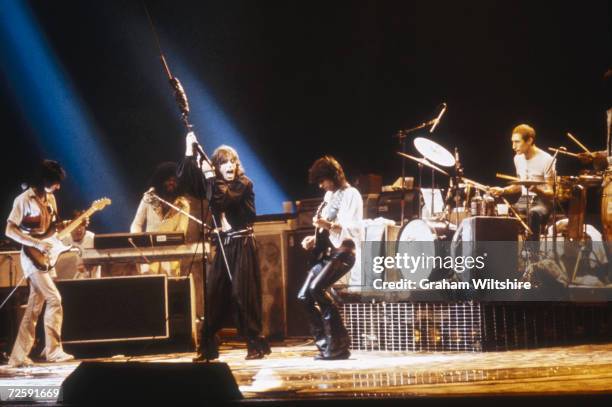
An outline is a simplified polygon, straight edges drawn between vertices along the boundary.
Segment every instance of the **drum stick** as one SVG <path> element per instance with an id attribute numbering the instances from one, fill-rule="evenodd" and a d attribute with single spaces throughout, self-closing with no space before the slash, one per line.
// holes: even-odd
<path id="1" fill-rule="evenodd" d="M 489 191 L 490 187 L 467 178 L 463 177 L 462 176 L 463 181 L 469 185 L 467 186 L 471 186 L 482 191 L 487 192 Z"/>
<path id="2" fill-rule="evenodd" d="M 502 201 L 503 200 L 515 217 L 521 224 L 526 231 L 531 235 L 533 234 L 533 233 L 529 226 L 524 222 L 520 216 L 508 201 L 505 197 L 501 196 Z"/>
<path id="3" fill-rule="evenodd" d="M 579 157 L 579 155 L 575 153 L 565 151 L 550 147 L 548 147 L 548 150 L 553 152 L 577 158 Z"/>
<path id="4" fill-rule="evenodd" d="M 518 181 L 521 180 L 517 177 L 504 174 L 500 173 L 496 173 L 496 177 L 499 178 L 514 181 Z"/>
<path id="5" fill-rule="evenodd" d="M 587 148 L 570 133 L 568 131 L 567 136 L 588 154 L 592 154 Z"/>

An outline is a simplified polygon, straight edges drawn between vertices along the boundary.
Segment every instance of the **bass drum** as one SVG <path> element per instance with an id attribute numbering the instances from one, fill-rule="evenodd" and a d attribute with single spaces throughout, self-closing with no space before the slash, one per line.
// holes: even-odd
<path id="1" fill-rule="evenodd" d="M 431 256 L 435 257 L 440 256 L 444 257 L 449 255 L 449 246 L 453 235 L 456 230 L 456 226 L 446 221 L 438 221 L 430 220 L 416 219 L 403 226 L 399 234 L 397 244 L 397 254 L 402 260 L 406 255 L 414 259 L 423 259 L 418 267 L 414 267 L 413 263 L 409 263 L 400 269 L 403 278 L 413 281 L 418 282 L 422 279 L 438 280 L 431 275 L 434 270 L 433 262 L 427 262 L 426 258 Z"/>

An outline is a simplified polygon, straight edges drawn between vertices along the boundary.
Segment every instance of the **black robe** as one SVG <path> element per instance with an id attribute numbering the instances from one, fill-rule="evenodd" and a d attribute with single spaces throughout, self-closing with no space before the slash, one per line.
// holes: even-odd
<path id="1" fill-rule="evenodd" d="M 222 327 L 226 315 L 233 304 L 234 318 L 239 335 L 249 339 L 258 337 L 262 330 L 262 313 L 260 271 L 255 239 L 252 235 L 233 237 L 228 241 L 224 238 L 225 234 L 221 232 L 222 242 L 215 238 L 216 249 L 212 268 L 208 271 L 207 286 L 208 325 L 208 331 L 203 331 L 203 344 L 213 344 L 211 340 Z M 217 178 L 213 182 L 204 180 L 194 157 L 186 157 L 178 166 L 178 177 L 183 190 L 200 199 L 209 199 L 211 208 L 217 222 L 217 226 L 221 227 L 221 214 L 224 214 L 233 231 L 243 230 L 252 226 L 256 216 L 254 197 L 253 184 L 249 178 L 243 175 L 230 182 Z M 220 251 L 222 244 L 233 281 L 230 281 L 224 259 Z"/>

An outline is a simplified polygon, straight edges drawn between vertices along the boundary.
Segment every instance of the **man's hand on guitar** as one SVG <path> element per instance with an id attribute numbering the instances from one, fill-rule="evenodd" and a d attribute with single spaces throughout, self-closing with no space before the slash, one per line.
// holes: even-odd
<path id="1" fill-rule="evenodd" d="M 304 238 L 301 243 L 302 247 L 306 250 L 311 250 L 315 245 L 315 238 L 313 235 L 309 235 Z"/>
<path id="2" fill-rule="evenodd" d="M 331 228 L 332 223 L 327 220 L 322 218 L 318 218 L 313 221 L 313 226 L 317 227 L 318 228 L 322 228 L 328 230 Z"/>
<path id="3" fill-rule="evenodd" d="M 50 243 L 42 241 L 43 240 L 37 240 L 34 245 L 35 248 L 44 254 L 46 254 L 51 250 L 53 246 Z"/>

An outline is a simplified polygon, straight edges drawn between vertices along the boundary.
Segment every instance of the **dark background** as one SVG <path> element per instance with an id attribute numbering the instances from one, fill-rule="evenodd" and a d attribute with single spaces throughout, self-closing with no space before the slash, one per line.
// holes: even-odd
<path id="1" fill-rule="evenodd" d="M 337 156 L 351 179 L 360 174 L 379 173 L 389 183 L 401 173 L 394 133 L 434 117 L 442 100 L 448 103 L 448 111 L 432 138 L 450 150 L 458 146 L 467 176 L 485 183 L 496 183 L 495 172 L 514 173 L 510 140 L 511 128 L 524 121 L 536 128 L 539 147 L 566 145 L 571 152 L 579 149 L 564 136 L 569 130 L 594 151 L 605 147 L 605 124 L 601 77 L 612 61 L 610 2 L 494 1 L 349 1 L 345 2 L 241 1 L 197 2 L 147 1 L 165 50 L 189 63 L 233 123 L 248 140 L 291 200 L 318 195 L 305 176 L 312 161 L 324 153 Z M 126 198 L 135 209 L 152 169 L 159 161 L 180 159 L 184 151 L 183 131 L 159 62 L 156 45 L 140 1 L 60 2 L 30 2 L 34 15 L 113 153 L 132 195 Z M 3 74 L 0 83 L 0 130 L 3 142 L 0 210 L 6 217 L 26 167 L 46 154 L 33 144 L 26 120 L 14 105 L 14 91 Z M 60 206 L 63 211 L 88 204 L 60 193 Z M 570 159 L 563 159 L 557 164 L 560 174 L 571 174 L 579 167 Z M 415 165 L 408 163 L 409 175 L 416 175 Z"/>

